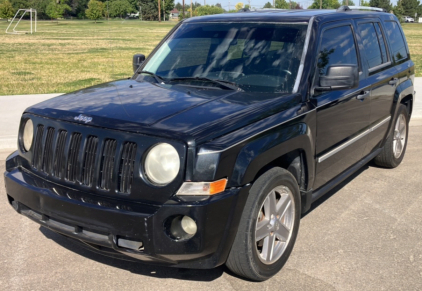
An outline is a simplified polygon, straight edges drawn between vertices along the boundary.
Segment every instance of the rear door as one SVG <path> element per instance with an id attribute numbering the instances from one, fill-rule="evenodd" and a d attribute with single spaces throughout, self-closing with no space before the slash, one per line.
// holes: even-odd
<path id="1" fill-rule="evenodd" d="M 316 154 L 317 160 L 315 181 L 313 189 L 317 189 L 361 159 L 366 145 L 367 136 L 365 132 L 369 125 L 370 112 L 369 87 L 360 81 L 358 87 L 350 90 L 339 90 L 320 93 L 314 92 L 313 99 L 317 106 L 317 123 Z M 355 29 L 353 21 L 343 21 L 329 24 L 322 27 L 320 34 L 320 42 L 318 50 L 318 58 L 313 87 L 319 83 L 319 77 L 325 74 L 328 67 L 335 65 L 359 65 L 360 80 L 365 79 L 365 74 L 362 70 L 359 51 L 357 49 L 357 41 L 355 37 Z"/>
<path id="2" fill-rule="evenodd" d="M 387 46 L 385 33 L 381 22 L 378 18 L 361 20 L 356 22 L 359 46 L 362 57 L 363 70 L 367 74 L 367 78 L 361 82 L 366 85 L 370 85 L 370 124 L 371 130 L 368 135 L 368 142 L 364 152 L 365 156 L 380 146 L 380 144 L 384 137 L 390 121 L 394 95 L 398 81 L 398 75 Z"/>

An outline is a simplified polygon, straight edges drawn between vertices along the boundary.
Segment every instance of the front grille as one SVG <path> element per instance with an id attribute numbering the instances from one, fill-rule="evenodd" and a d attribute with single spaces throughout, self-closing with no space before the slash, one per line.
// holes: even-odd
<path id="1" fill-rule="evenodd" d="M 93 175 L 95 167 L 96 156 L 97 152 L 98 138 L 94 136 L 89 136 L 87 140 L 84 152 L 84 159 L 82 171 L 82 182 L 84 185 L 91 186 L 93 181 Z"/>
<path id="2" fill-rule="evenodd" d="M 109 191 L 127 194 L 131 193 L 137 148 L 137 144 L 133 142 L 128 142 L 118 143 L 117 139 L 103 138 L 92 135 L 85 136 L 79 132 L 74 132 L 43 125 L 39 124 L 36 128 L 33 150 L 32 166 L 35 170 L 57 179 L 78 184 L 102 191 Z M 118 171 L 118 175 L 114 174 Z"/>
<path id="3" fill-rule="evenodd" d="M 104 144 L 104 147 L 102 155 L 102 159 L 100 169 L 100 180 L 99 187 L 104 190 L 110 190 L 111 186 L 111 182 L 113 178 L 114 167 L 115 161 L 116 148 L 117 144 L 116 140 L 112 139 L 107 139 Z"/>
<path id="4" fill-rule="evenodd" d="M 120 163 L 119 171 L 118 188 L 121 193 L 125 193 L 129 194 L 131 190 L 132 179 L 133 175 L 134 165 L 136 154 L 136 149 L 137 147 L 135 143 L 128 142 L 124 144 L 124 145 Z"/>
<path id="5" fill-rule="evenodd" d="M 43 142 L 44 126 L 42 125 L 38 125 L 37 128 L 33 153 L 33 157 L 32 164 L 34 168 L 39 169 L 41 168 L 42 158 L 42 146 Z"/>
<path id="6" fill-rule="evenodd" d="M 43 171 L 46 173 L 50 173 L 52 172 L 53 162 L 53 146 L 55 129 L 50 127 L 49 127 L 47 131 L 47 134 L 44 148 L 43 165 Z"/>
<path id="7" fill-rule="evenodd" d="M 67 136 L 67 131 L 63 130 L 60 130 L 58 134 L 57 143 L 55 153 L 54 165 L 53 170 L 53 175 L 59 178 L 60 178 L 64 175 L 66 158 L 65 153 L 66 140 Z"/>
<path id="8" fill-rule="evenodd" d="M 67 166 L 67 180 L 72 181 L 70 182 L 75 182 L 78 174 L 78 156 L 80 149 L 81 142 L 82 136 L 80 133 L 73 133 L 71 137 L 69 149 L 68 159 Z"/>

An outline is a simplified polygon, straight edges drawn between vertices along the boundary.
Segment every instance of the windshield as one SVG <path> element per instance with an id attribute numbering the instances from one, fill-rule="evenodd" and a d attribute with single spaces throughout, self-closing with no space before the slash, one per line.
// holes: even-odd
<path id="1" fill-rule="evenodd" d="M 296 80 L 306 34 L 307 24 L 303 23 L 288 24 L 283 23 L 184 23 L 176 31 L 157 51 L 141 70 L 153 73 L 165 80 L 180 83 L 193 82 L 192 77 L 205 78 L 233 83 L 244 91 L 253 92 L 291 93 Z"/>

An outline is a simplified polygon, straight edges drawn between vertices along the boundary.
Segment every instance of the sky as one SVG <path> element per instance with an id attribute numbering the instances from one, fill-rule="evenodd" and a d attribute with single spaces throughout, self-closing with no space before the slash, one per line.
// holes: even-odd
<path id="1" fill-rule="evenodd" d="M 239 2 L 241 2 L 245 4 L 251 4 L 251 7 L 257 8 L 261 8 L 269 1 L 270 1 L 271 4 L 273 0 L 197 0 L 192 0 L 193 2 L 197 2 L 201 4 L 202 5 L 206 4 L 211 5 L 218 3 L 220 3 L 224 9 L 229 10 L 230 6 L 230 9 L 234 9 L 234 5 Z M 314 2 L 311 0 L 298 0 L 297 2 L 299 3 L 305 8 L 311 5 Z M 397 0 L 390 0 L 390 2 L 394 5 L 396 5 Z M 185 0 L 185 4 L 190 4 L 190 0 Z M 175 0 L 175 3 L 179 2 L 182 3 L 182 0 Z M 355 4 L 358 5 L 358 0 L 354 0 Z"/>

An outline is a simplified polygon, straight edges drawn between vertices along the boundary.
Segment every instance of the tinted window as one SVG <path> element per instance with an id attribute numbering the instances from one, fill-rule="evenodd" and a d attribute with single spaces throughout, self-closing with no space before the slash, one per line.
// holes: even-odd
<path id="1" fill-rule="evenodd" d="M 358 25 L 362 43 L 363 48 L 363 53 L 367 62 L 369 68 L 370 68 L 383 64 L 383 59 L 381 54 L 381 50 L 376 31 L 373 23 L 365 23 Z"/>
<path id="2" fill-rule="evenodd" d="M 322 36 L 320 49 L 318 61 L 318 67 L 320 75 L 325 75 L 328 67 L 341 64 L 345 64 L 358 65 L 357 56 L 355 44 L 353 34 L 350 26 L 340 26 L 342 27 L 337 27 L 324 31 Z"/>
<path id="3" fill-rule="evenodd" d="M 387 37 L 391 46 L 392 51 L 393 55 L 393 60 L 398 61 L 402 59 L 406 59 L 408 57 L 406 48 L 402 33 L 397 23 L 395 22 L 385 22 L 384 24 Z"/>
<path id="4" fill-rule="evenodd" d="M 388 57 L 387 57 L 385 41 L 383 35 L 381 31 L 381 28 L 379 23 L 376 23 L 375 26 L 377 33 L 380 46 L 383 60 L 383 64 L 384 63 L 388 61 Z"/>
<path id="5" fill-rule="evenodd" d="M 203 84 L 191 78 L 199 77 L 236 83 L 242 90 L 254 92 L 287 93 L 293 90 L 298 72 L 307 29 L 307 23 L 278 24 L 274 23 L 211 23 L 184 23 L 166 40 L 144 66 L 144 70 L 155 73 L 173 84 L 177 83 L 184 85 L 213 86 L 209 82 Z"/>

